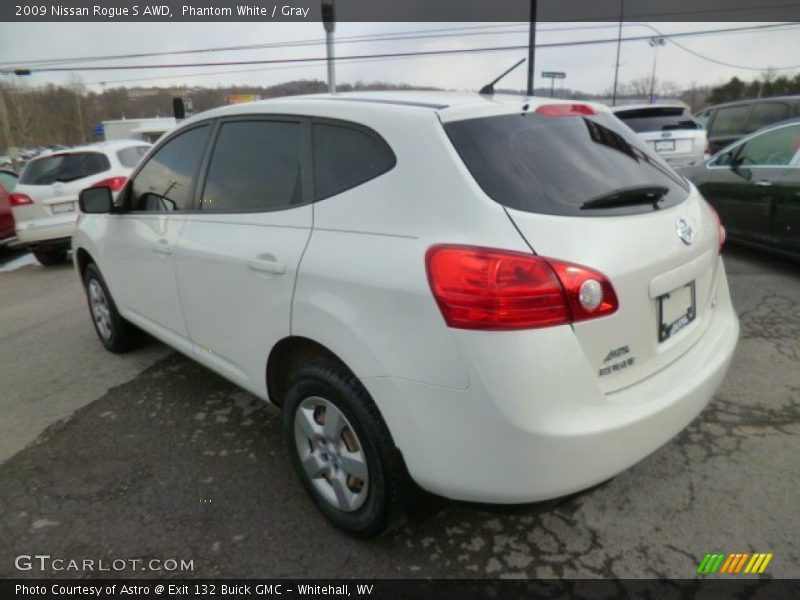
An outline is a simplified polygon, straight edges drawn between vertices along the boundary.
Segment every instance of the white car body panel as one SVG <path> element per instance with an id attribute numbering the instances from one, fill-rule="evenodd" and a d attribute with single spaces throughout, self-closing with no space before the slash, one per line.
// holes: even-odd
<path id="1" fill-rule="evenodd" d="M 450 498 L 505 503 L 534 501 L 570 493 L 607 479 L 645 457 L 684 428 L 707 404 L 727 371 L 738 336 L 738 321 L 731 305 L 713 217 L 693 187 L 685 201 L 671 208 L 627 217 L 568 218 L 505 209 L 482 192 L 439 123 L 518 111 L 524 100 L 532 109 L 553 99 L 481 98 L 472 94 L 371 94 L 301 97 L 230 106 L 192 117 L 186 124 L 214 117 L 260 113 L 329 117 L 358 123 L 378 131 L 395 153 L 398 163 L 385 174 L 334 196 L 291 210 L 253 214 L 85 215 L 72 244 L 97 263 L 124 317 L 263 399 L 268 400 L 264 369 L 273 346 L 290 335 L 315 340 L 341 359 L 366 386 L 388 426 L 412 476 L 423 488 Z M 469 244 L 537 254 L 587 265 L 608 275 L 620 298 L 620 310 L 611 316 L 569 325 L 517 331 L 471 331 L 447 328 L 429 286 L 423 257 L 433 244 Z M 654 343 L 656 297 L 694 280 L 697 286 L 697 319 L 663 344 Z M 626 344 L 638 360 L 631 368 L 600 377 L 606 353 Z M 687 247 L 676 234 L 675 223 L 681 217 L 695 228 L 695 242 Z M 432 105 L 427 107 L 392 104 L 393 98 Z M 253 260 L 265 260 L 267 270 L 250 268 Z"/>

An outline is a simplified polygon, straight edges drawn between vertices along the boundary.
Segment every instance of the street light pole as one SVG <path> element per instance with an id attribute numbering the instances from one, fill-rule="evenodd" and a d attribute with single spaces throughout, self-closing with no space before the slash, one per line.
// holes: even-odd
<path id="1" fill-rule="evenodd" d="M 334 44 L 333 35 L 335 27 L 335 22 L 333 0 L 322 0 L 321 10 L 323 23 L 326 34 L 327 69 L 329 94 L 336 94 L 335 72 L 334 65 Z"/>
<path id="2" fill-rule="evenodd" d="M 526 95 L 529 97 L 533 96 L 534 92 L 534 58 L 535 52 L 536 26 L 537 0 L 531 0 L 529 34 L 529 39 L 527 73 L 527 88 Z"/>
<path id="3" fill-rule="evenodd" d="M 666 39 L 663 37 L 654 37 L 647 41 L 649 45 L 654 48 L 654 52 L 653 65 L 650 85 L 649 104 L 653 104 L 654 96 L 655 75 L 656 71 L 657 57 L 658 47 L 666 45 Z"/>
<path id="4" fill-rule="evenodd" d="M 618 83 L 618 76 L 620 64 L 620 56 L 624 9 L 624 0 L 620 0 L 620 17 L 618 29 L 618 34 L 616 58 L 614 80 L 612 99 L 612 106 L 616 106 L 616 102 Z"/>

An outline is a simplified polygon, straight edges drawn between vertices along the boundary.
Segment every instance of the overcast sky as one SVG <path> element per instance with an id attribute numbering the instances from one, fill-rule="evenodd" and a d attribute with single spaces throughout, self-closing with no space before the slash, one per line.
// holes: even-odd
<path id="1" fill-rule="evenodd" d="M 248 44 L 321 39 L 324 35 L 321 24 L 257 23 L 0 23 L 0 63 L 26 67 L 30 60 L 147 52 L 160 52 Z M 800 67 L 800 27 L 789 29 L 696 37 L 675 38 L 683 46 L 717 61 L 759 69 L 752 70 L 722 66 L 700 58 L 670 43 L 658 50 L 657 77 L 684 86 L 722 83 L 735 75 L 749 80 L 768 67 Z M 336 32 L 338 56 L 393 52 L 519 45 L 527 44 L 527 24 L 427 23 L 338 23 Z M 342 63 L 337 66 L 338 82 L 377 81 L 435 86 L 451 89 L 477 89 L 527 53 L 523 50 L 478 54 Z M 186 68 L 166 70 L 102 71 L 78 73 L 82 80 L 94 90 L 101 90 L 100 81 L 108 86 L 237 85 L 269 85 L 296 79 L 326 79 L 325 64 L 259 67 Z M 538 49 L 536 60 L 536 86 L 547 84 L 539 76 L 542 70 L 566 71 L 565 87 L 591 92 L 609 90 L 613 82 L 616 44 Z M 112 61 L 118 64 L 188 63 L 325 56 L 323 43 L 297 47 L 165 56 Z M 540 23 L 536 42 L 547 43 L 617 37 L 617 24 Z M 644 40 L 622 43 L 620 78 L 622 82 L 650 76 L 655 51 Z M 345 43 L 346 37 L 459 27 L 458 35 L 426 39 Z M 650 23 L 664 33 L 740 27 L 744 23 Z M 23 79 L 28 86 L 66 82 L 70 73 L 36 73 Z M 520 68 L 503 82 L 504 87 L 524 89 L 526 72 Z M 655 33 L 642 24 L 627 23 L 622 36 L 649 35 Z M 778 72 L 794 76 L 800 68 Z M 16 76 L 1 75 L 8 82 Z"/>

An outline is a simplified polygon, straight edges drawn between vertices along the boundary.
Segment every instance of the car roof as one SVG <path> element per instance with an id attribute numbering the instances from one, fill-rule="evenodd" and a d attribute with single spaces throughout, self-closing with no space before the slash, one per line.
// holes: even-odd
<path id="1" fill-rule="evenodd" d="M 723 103 L 709 106 L 704 108 L 703 110 L 712 110 L 717 108 L 751 104 L 758 102 L 781 101 L 785 101 L 800 102 L 800 95 L 785 95 L 783 96 L 779 96 L 745 99 Z"/>
<path id="2" fill-rule="evenodd" d="M 45 151 L 30 160 L 36 160 L 43 157 L 61 154 L 67 154 L 79 152 L 94 152 L 104 150 L 112 150 L 118 148 L 137 146 L 145 146 L 150 147 L 152 144 L 143 140 L 127 139 L 121 139 L 117 140 L 109 140 L 90 144 L 86 144 L 77 146 L 60 148 Z"/>
<path id="3" fill-rule="evenodd" d="M 183 123 L 190 123 L 218 117 L 273 112 L 303 114 L 323 114 L 328 107 L 334 114 L 344 103 L 362 103 L 388 116 L 413 111 L 427 111 L 438 116 L 443 122 L 478 117 L 520 112 L 526 103 L 531 111 L 544 104 L 587 104 L 599 111 L 608 111 L 607 107 L 597 103 L 509 94 L 482 95 L 470 92 L 420 91 L 376 91 L 371 92 L 353 92 L 291 96 L 225 106 L 213 109 L 194 116 Z"/>

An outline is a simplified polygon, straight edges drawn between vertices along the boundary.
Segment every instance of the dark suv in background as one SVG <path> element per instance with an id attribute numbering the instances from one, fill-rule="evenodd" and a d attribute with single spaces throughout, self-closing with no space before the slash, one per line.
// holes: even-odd
<path id="1" fill-rule="evenodd" d="M 695 119 L 705 126 L 707 133 L 709 145 L 709 153 L 714 154 L 726 146 L 736 141 L 742 137 L 766 126 L 800 116 L 800 96 L 786 96 L 746 100 L 727 103 L 709 107 L 695 114 Z"/>

